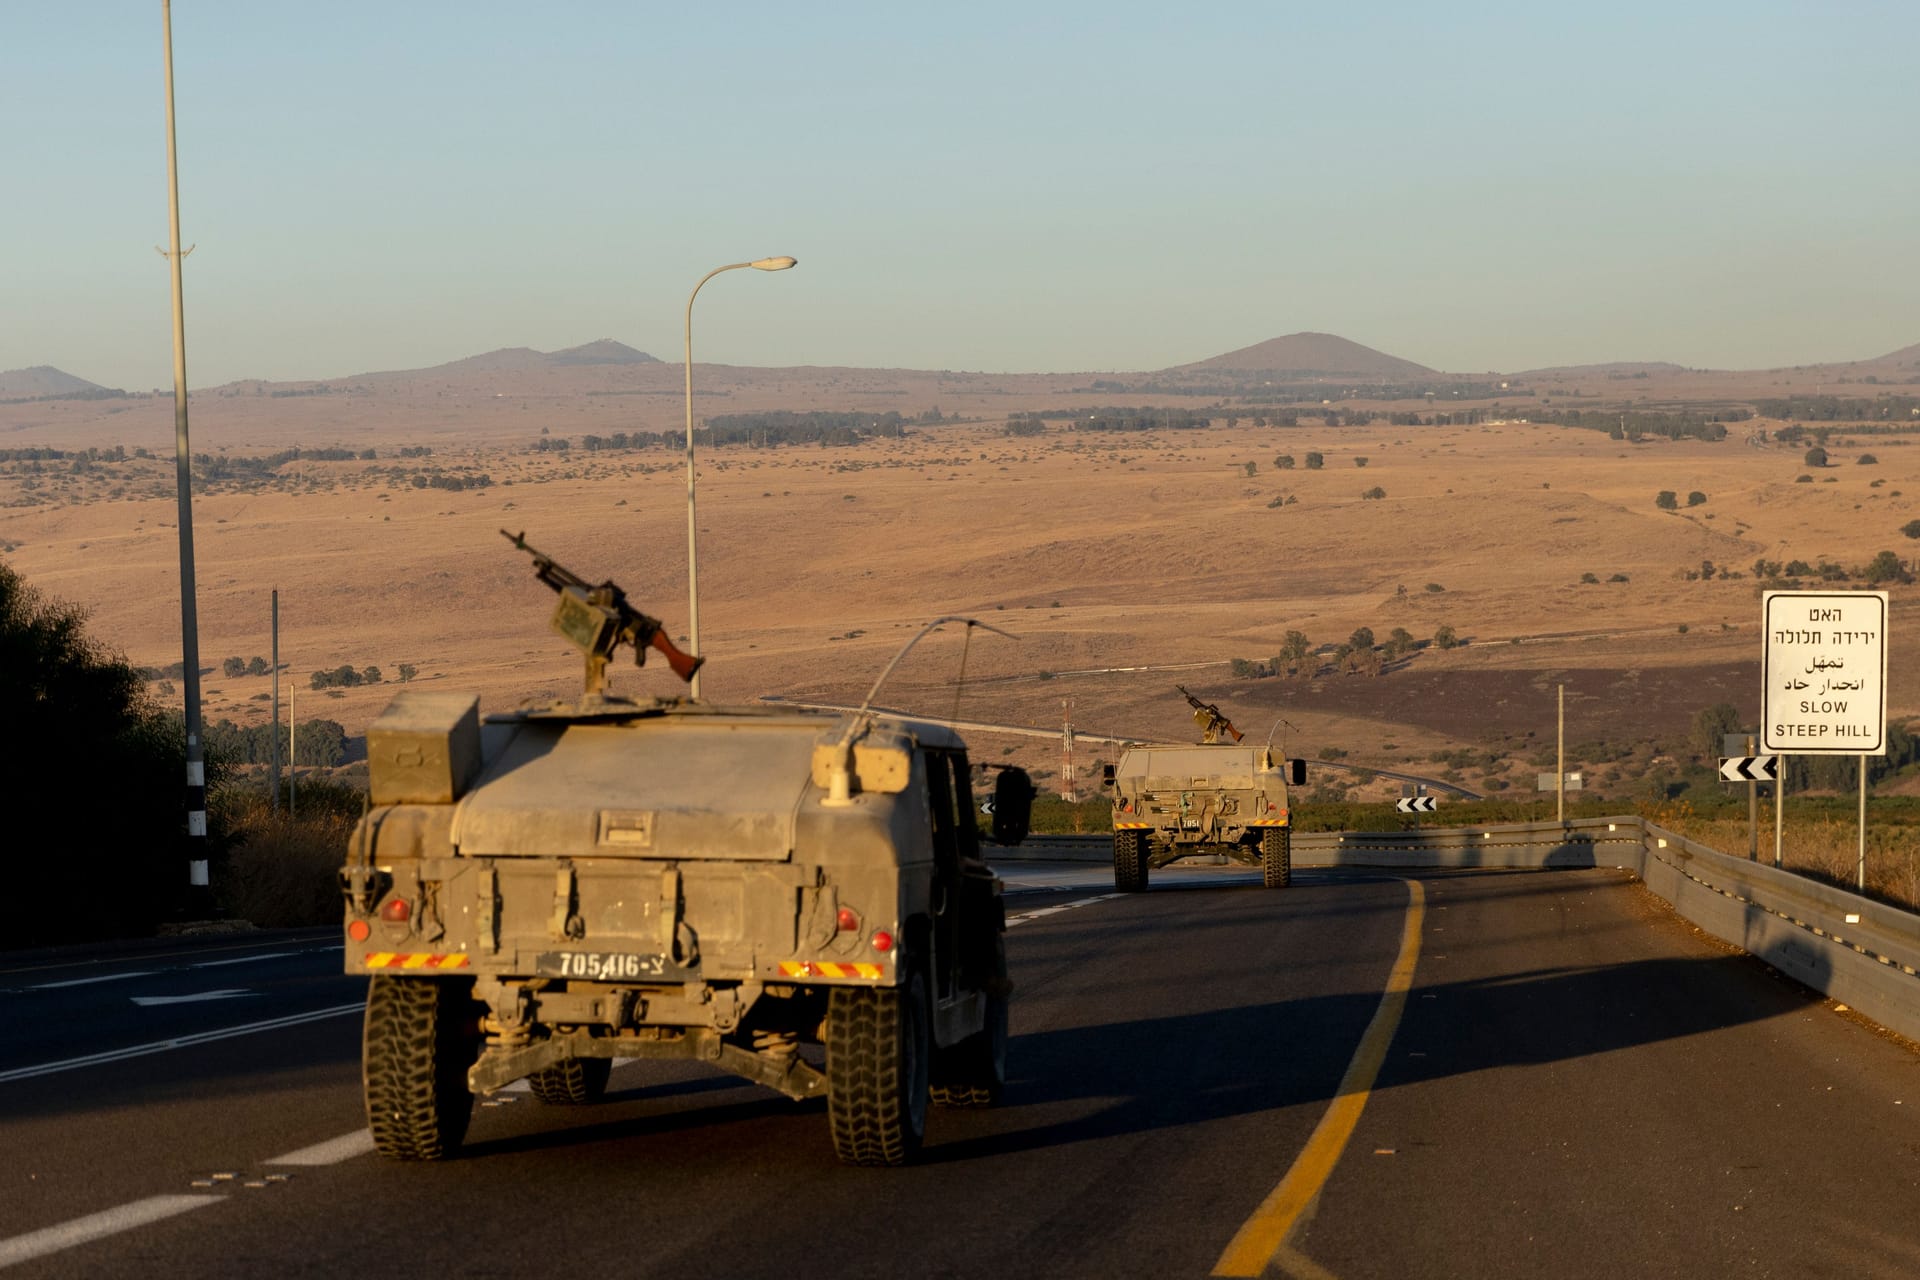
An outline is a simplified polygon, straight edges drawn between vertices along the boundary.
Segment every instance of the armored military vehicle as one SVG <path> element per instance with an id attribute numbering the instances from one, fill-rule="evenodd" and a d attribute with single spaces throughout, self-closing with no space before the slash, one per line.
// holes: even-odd
<path id="1" fill-rule="evenodd" d="M 1292 817 L 1288 787 L 1305 784 L 1305 761 L 1278 759 L 1270 746 L 1241 746 L 1242 735 L 1213 703 L 1204 703 L 1182 688 L 1203 730 L 1203 742 L 1189 745 L 1128 745 L 1117 763 L 1103 768 L 1103 786 L 1112 793 L 1115 889 L 1127 893 L 1147 889 L 1150 870 L 1194 854 L 1223 854 L 1239 862 L 1260 865 L 1266 888 L 1287 888 L 1291 879 L 1290 838 Z"/>
<path id="2" fill-rule="evenodd" d="M 562 595 L 553 623 L 587 654 L 587 691 L 578 702 L 480 718 L 473 697 L 405 690 L 369 729 L 370 808 L 352 836 L 344 869 L 346 971 L 370 976 L 363 1044 L 366 1110 L 377 1150 L 404 1161 L 449 1157 L 463 1143 L 474 1100 L 523 1078 L 543 1104 L 588 1104 L 603 1096 L 614 1059 L 680 1058 L 711 1064 L 800 1100 L 824 1096 L 834 1150 L 848 1164 L 896 1165 L 921 1145 L 929 1102 L 969 1108 L 997 1103 L 1005 1078 L 1008 991 L 1001 884 L 980 856 L 965 744 L 949 729 L 896 717 L 615 696 L 604 691 L 605 662 L 620 642 L 662 651 L 684 679 L 700 661 L 678 652 L 609 582 L 593 588 L 535 553 L 537 571 Z"/>

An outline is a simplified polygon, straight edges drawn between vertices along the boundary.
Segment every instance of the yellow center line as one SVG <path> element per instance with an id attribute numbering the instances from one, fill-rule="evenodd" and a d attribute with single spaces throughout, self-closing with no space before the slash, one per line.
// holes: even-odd
<path id="1" fill-rule="evenodd" d="M 1220 1277 L 1251 1277 L 1260 1275 L 1271 1261 L 1297 1261 L 1278 1257 L 1302 1213 L 1313 1203 L 1336 1166 L 1358 1122 L 1401 1018 L 1417 963 L 1424 910 L 1424 888 L 1419 882 L 1408 880 L 1410 898 L 1399 953 L 1378 1006 L 1330 1105 L 1287 1174 L 1236 1233 L 1210 1274 Z"/>

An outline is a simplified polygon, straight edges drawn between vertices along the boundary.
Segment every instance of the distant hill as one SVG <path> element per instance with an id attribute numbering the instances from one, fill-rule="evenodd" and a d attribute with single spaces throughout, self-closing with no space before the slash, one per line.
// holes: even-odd
<path id="1" fill-rule="evenodd" d="M 112 393 L 110 389 L 66 373 L 56 368 L 44 365 L 0 372 L 0 399 L 10 400 L 93 396 Z"/>
<path id="2" fill-rule="evenodd" d="M 661 363 L 657 358 L 612 339 L 601 339 L 580 346 L 550 353 L 545 358 L 550 365 L 624 364 L 654 364 Z"/>
<path id="3" fill-rule="evenodd" d="M 1172 367 L 1164 373 L 1193 373 L 1197 372 L 1278 375 L 1289 377 L 1341 376 L 1385 380 L 1433 377 L 1437 371 L 1331 334 L 1304 332 L 1281 337 L 1196 362 Z"/>
<path id="4" fill-rule="evenodd" d="M 1879 364 L 1888 364 L 1897 366 L 1920 365 L 1920 342 L 1869 360 L 1864 363 Z"/>

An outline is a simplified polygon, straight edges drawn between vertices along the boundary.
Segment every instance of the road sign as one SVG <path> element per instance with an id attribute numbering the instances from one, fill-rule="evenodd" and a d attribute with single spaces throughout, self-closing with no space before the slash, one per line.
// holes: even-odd
<path id="1" fill-rule="evenodd" d="M 1769 591 L 1763 595 L 1764 634 L 1762 751 L 1796 754 L 1864 755 L 1885 753 L 1888 592 Z"/>
<path id="2" fill-rule="evenodd" d="M 1428 812 L 1435 812 L 1437 808 L 1436 797 L 1428 795 L 1401 798 L 1397 803 L 1397 810 L 1401 813 Z"/>
<path id="3" fill-rule="evenodd" d="M 1777 756 L 1765 756 L 1724 758 L 1720 762 L 1719 771 L 1721 779 L 1728 782 L 1751 781 L 1777 781 Z"/>
<path id="4" fill-rule="evenodd" d="M 1536 789 L 1543 792 L 1559 790 L 1561 785 L 1555 773 L 1538 773 Z M 1564 786 L 1566 790 L 1576 791 L 1583 789 L 1583 778 L 1580 772 L 1568 772 L 1565 776 Z"/>

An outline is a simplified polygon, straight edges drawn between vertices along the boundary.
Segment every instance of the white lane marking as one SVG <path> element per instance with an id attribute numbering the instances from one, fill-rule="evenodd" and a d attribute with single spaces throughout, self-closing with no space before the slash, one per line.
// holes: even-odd
<path id="1" fill-rule="evenodd" d="M 40 991 L 74 987 L 150 976 L 157 971 L 133 971 L 40 984 L 15 989 L 19 991 Z"/>
<path id="2" fill-rule="evenodd" d="M 364 1002 L 357 1001 L 351 1004 L 204 1032 L 53 1062 L 34 1065 L 0 1072 L 0 1084 L 179 1049 L 251 1034 L 290 1027 L 352 1013 L 364 1012 Z"/>
<path id="3" fill-rule="evenodd" d="M 1020 923 L 1071 910 L 1122 896 L 1117 892 L 1090 897 L 1027 912 L 1007 918 L 1006 925 L 1010 928 Z"/>
<path id="4" fill-rule="evenodd" d="M 257 994 L 247 989 L 223 989 L 213 991 L 171 996 L 148 996 L 130 997 L 131 1002 L 142 1007 L 164 1006 L 212 1001 L 241 997 L 249 997 Z"/>
<path id="5" fill-rule="evenodd" d="M 163 1195 L 137 1201 L 67 1222 L 0 1241 L 0 1268 L 11 1266 L 99 1239 L 154 1223 L 187 1211 L 222 1201 L 227 1197 L 215 1195 Z"/>
<path id="6" fill-rule="evenodd" d="M 330 1165 L 375 1151 L 375 1142 L 369 1130 L 362 1129 L 279 1156 L 271 1158 L 262 1163 L 272 1165 L 290 1165 L 312 1167 Z"/>
<path id="7" fill-rule="evenodd" d="M 242 964 L 293 956 L 302 953 L 287 951 L 237 957 L 219 960 L 200 962 L 187 967 L 197 969 Z"/>

